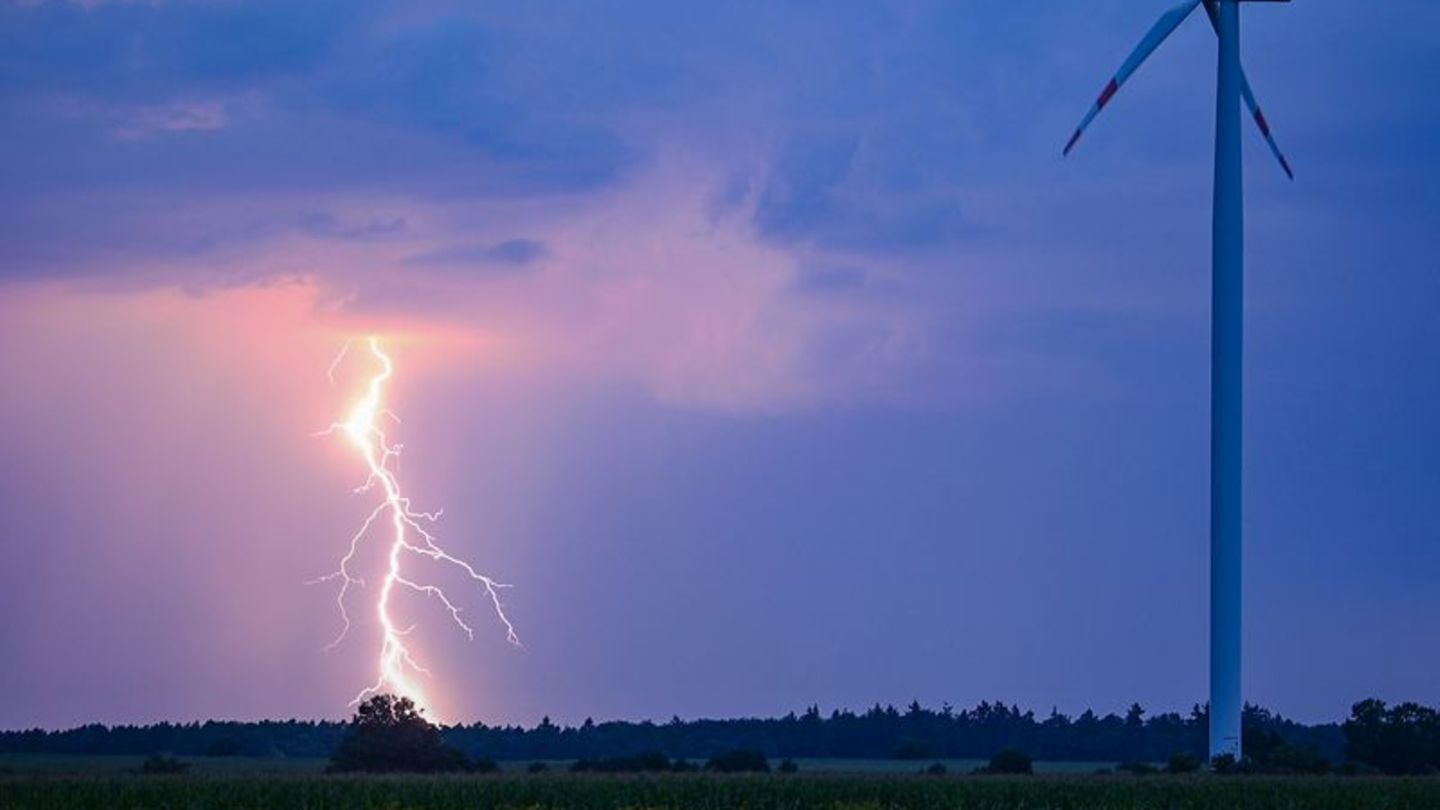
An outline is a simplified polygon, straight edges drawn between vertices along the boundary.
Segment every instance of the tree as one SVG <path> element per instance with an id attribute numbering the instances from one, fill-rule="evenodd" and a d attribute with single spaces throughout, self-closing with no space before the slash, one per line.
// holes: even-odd
<path id="1" fill-rule="evenodd" d="M 1242 746 L 1252 771 L 1262 773 L 1308 774 L 1324 774 L 1333 769 L 1330 761 L 1312 745 L 1299 745 L 1286 741 L 1280 733 L 1257 726 L 1245 726 L 1242 733 Z"/>
<path id="2" fill-rule="evenodd" d="M 1132 703 L 1125 716 L 1125 723 L 1128 727 L 1135 728 L 1143 728 L 1145 711 L 1143 707 L 1138 703 Z"/>
<path id="3" fill-rule="evenodd" d="M 439 729 L 424 718 L 410 699 L 386 694 L 372 696 L 358 707 L 331 761 L 330 770 L 337 772 L 417 772 L 426 773 L 467 770 L 469 763 L 462 752 L 444 743 Z"/>
<path id="4" fill-rule="evenodd" d="M 1390 774 L 1423 774 L 1440 770 L 1440 711 L 1413 703 L 1402 703 L 1390 708 L 1381 700 L 1369 699 L 1353 705 L 1351 718 L 1343 725 L 1347 757 Z"/>
<path id="5" fill-rule="evenodd" d="M 901 739 L 897 746 L 891 754 L 892 758 L 902 760 L 915 760 L 932 759 L 935 755 L 931 748 L 922 741 L 909 737 Z"/>
<path id="6" fill-rule="evenodd" d="M 214 740 L 207 746 L 205 755 L 212 757 L 234 757 L 239 756 L 242 752 L 240 743 L 232 737 L 221 737 Z"/>
<path id="7" fill-rule="evenodd" d="M 1242 748 L 1246 758 L 1261 766 L 1267 765 L 1275 753 L 1285 742 L 1278 732 L 1255 725 L 1245 725 L 1242 730 Z"/>

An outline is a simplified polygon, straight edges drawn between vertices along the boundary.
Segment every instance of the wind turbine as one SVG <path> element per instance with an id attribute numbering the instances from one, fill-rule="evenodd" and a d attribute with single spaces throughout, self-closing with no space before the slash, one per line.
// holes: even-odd
<path id="1" fill-rule="evenodd" d="M 1241 687 L 1241 576 L 1243 268 L 1243 206 L 1239 107 L 1243 99 L 1271 150 L 1291 180 L 1294 172 L 1279 149 L 1241 67 L 1239 55 L 1239 2 L 1289 2 L 1285 0 L 1188 0 L 1163 15 L 1106 86 L 1063 150 L 1068 155 L 1089 125 L 1139 66 L 1202 3 L 1219 38 L 1216 137 L 1212 234 L 1211 456 L 1210 525 L 1210 682 L 1209 751 L 1212 759 L 1226 754 L 1241 759 L 1242 692 Z"/>

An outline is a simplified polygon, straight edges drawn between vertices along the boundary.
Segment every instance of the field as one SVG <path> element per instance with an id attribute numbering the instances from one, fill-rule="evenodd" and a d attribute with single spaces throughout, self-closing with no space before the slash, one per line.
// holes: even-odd
<path id="1" fill-rule="evenodd" d="M 101 755 L 0 754 L 0 774 L 120 774 L 138 770 L 144 756 Z M 795 760 L 803 774 L 910 775 L 938 761 L 951 773 L 964 774 L 986 764 L 985 760 L 967 759 L 914 760 L 880 759 L 799 758 Z M 317 758 L 178 757 L 190 766 L 190 773 L 200 775 L 253 773 L 276 774 L 321 774 L 328 763 L 327 759 Z M 1111 762 L 1035 762 L 1034 767 L 1041 775 L 1092 774 L 1098 769 L 1114 767 Z M 522 773 L 533 763 L 527 760 L 498 762 L 502 771 Z M 564 771 L 571 765 L 571 760 L 553 760 L 544 762 L 552 771 Z M 695 760 L 693 764 L 702 765 L 703 760 Z"/>
<path id="2" fill-rule="evenodd" d="M 666 775 L 662 776 L 580 776 L 561 773 L 530 775 L 363 777 L 277 771 L 204 771 L 178 776 L 142 776 L 121 771 L 52 769 L 21 772 L 0 773 L 0 810 L 63 810 L 163 808 L 244 808 L 248 810 L 348 810 L 420 808 L 599 810 L 670 808 L 677 810 L 901 810 L 939 808 L 986 810 L 1250 810 L 1382 810 L 1420 810 L 1440 807 L 1440 779 L 1221 777 L 1144 777 L 1054 775 L 999 777 L 817 773 L 761 776 Z"/>

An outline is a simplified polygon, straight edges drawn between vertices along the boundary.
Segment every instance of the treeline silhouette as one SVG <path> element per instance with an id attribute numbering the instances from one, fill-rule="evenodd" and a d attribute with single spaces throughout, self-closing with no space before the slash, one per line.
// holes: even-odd
<path id="1" fill-rule="evenodd" d="M 471 757 L 498 760 L 597 760 L 662 752 L 672 757 L 706 759 L 733 750 L 755 750 L 775 758 L 987 759 L 1005 748 L 1022 751 L 1039 761 L 1162 762 L 1179 752 L 1204 758 L 1208 719 L 1205 706 L 1195 706 L 1188 714 L 1166 713 L 1149 716 L 1137 703 L 1124 714 L 1099 715 L 1090 710 L 1073 717 L 1054 710 L 1046 716 L 988 700 L 969 709 L 875 706 L 864 712 L 836 710 L 824 714 L 817 706 L 778 718 L 671 720 L 665 723 L 616 721 L 560 727 L 547 718 L 533 728 L 476 724 L 441 727 L 443 741 Z M 185 756 L 330 757 L 335 753 L 348 726 L 340 722 L 291 720 L 107 726 L 94 724 L 62 731 L 30 730 L 0 732 L 0 752 L 23 753 L 148 755 L 161 752 Z M 1340 724 L 1303 725 L 1259 707 L 1246 706 L 1244 720 L 1247 743 L 1313 751 L 1334 763 L 1346 759 L 1346 736 Z M 1410 744 L 1426 736 L 1376 732 L 1371 737 Z M 1371 706 L 1368 716 L 1377 723 L 1390 716 L 1369 701 L 1355 707 Z"/>
<path id="2" fill-rule="evenodd" d="M 562 759 L 633 755 L 653 751 L 691 758 L 706 758 L 728 750 L 753 749 L 772 757 L 935 759 L 987 759 L 1001 749 L 1021 750 L 1038 760 L 1100 761 L 1163 760 L 1181 750 L 1204 756 L 1209 719 L 1204 707 L 1197 706 L 1187 715 L 1169 713 L 1148 717 L 1138 704 L 1122 715 L 1085 712 L 1073 718 L 1055 711 L 1040 719 L 1032 712 L 1000 703 L 982 702 L 970 710 L 928 709 L 915 703 L 904 709 L 877 705 L 862 713 L 838 710 L 825 714 L 815 707 L 779 718 L 683 721 L 676 717 L 667 723 L 586 722 L 578 727 L 559 727 L 545 720 L 533 728 L 469 726 L 447 729 L 446 740 L 469 753 L 504 759 Z M 1246 709 L 1247 724 L 1297 746 L 1312 747 L 1337 760 L 1343 753 L 1344 739 L 1337 724 L 1306 726 L 1253 706 Z"/>

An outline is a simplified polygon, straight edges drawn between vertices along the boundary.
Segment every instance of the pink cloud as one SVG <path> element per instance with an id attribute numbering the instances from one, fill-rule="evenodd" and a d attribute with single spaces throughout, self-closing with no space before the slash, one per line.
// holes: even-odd
<path id="1" fill-rule="evenodd" d="M 712 203 L 724 176 L 695 160 L 668 159 L 621 188 L 579 199 L 419 201 L 396 197 L 301 195 L 199 201 L 176 212 L 136 203 L 127 210 L 148 212 L 133 223 L 161 243 L 183 233 L 205 248 L 142 257 L 106 256 L 96 261 L 122 265 L 140 301 L 166 288 L 190 290 L 199 310 L 221 289 L 298 284 L 313 297 L 308 314 L 282 328 L 321 324 L 337 334 L 396 329 L 444 339 L 450 362 L 471 366 L 512 384 L 581 387 L 618 381 L 641 385 L 657 399 L 680 406 L 737 411 L 775 411 L 842 402 L 907 400 L 907 390 L 930 356 L 929 311 L 924 302 L 893 295 L 810 294 L 798 283 L 804 263 L 816 260 L 805 248 L 775 246 L 754 232 L 747 201 L 719 216 Z M 497 260 L 495 245 L 530 245 L 523 262 Z M 447 263 L 415 262 L 416 255 L 450 255 Z M 308 227 L 313 211 L 324 211 L 325 228 Z M 393 228 L 362 227 L 371 222 L 400 223 Z"/>

